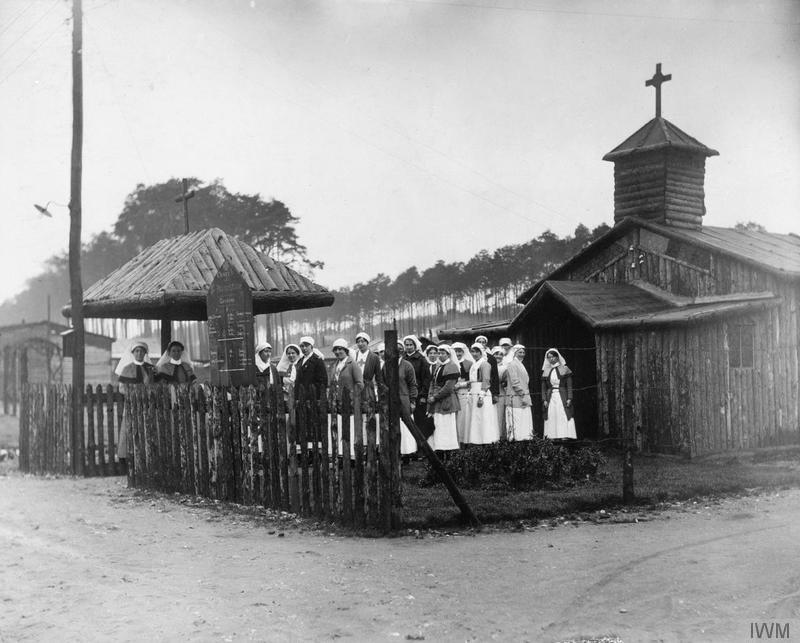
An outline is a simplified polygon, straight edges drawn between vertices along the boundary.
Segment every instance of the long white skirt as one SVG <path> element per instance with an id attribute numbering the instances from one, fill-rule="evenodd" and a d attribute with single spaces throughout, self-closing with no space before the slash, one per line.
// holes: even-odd
<path id="1" fill-rule="evenodd" d="M 553 390 L 548 408 L 547 418 L 544 423 L 544 437 L 552 439 L 561 439 L 566 438 L 577 439 L 575 424 L 574 419 L 568 419 L 565 410 L 561 396 L 557 390 Z"/>
<path id="2" fill-rule="evenodd" d="M 472 444 L 488 444 L 499 441 L 499 431 L 497 413 L 495 406 L 492 402 L 492 397 L 489 390 L 483 391 L 480 382 L 470 382 L 470 407 L 469 422 L 465 434 L 464 442 Z M 482 406 L 478 406 L 478 400 L 483 399 Z"/>
<path id="3" fill-rule="evenodd" d="M 457 396 L 459 401 L 460 409 L 456 414 L 456 423 L 458 442 L 462 443 L 466 442 L 465 437 L 470 421 L 471 410 L 470 405 L 470 389 L 467 387 L 457 390 Z"/>
<path id="4" fill-rule="evenodd" d="M 533 435 L 533 421 L 531 407 L 517 408 L 508 405 L 506 408 L 506 420 L 507 436 L 508 440 L 514 440 L 519 441 L 532 439 Z"/>
<path id="5" fill-rule="evenodd" d="M 440 414 L 442 413 L 433 413 L 434 427 L 434 433 L 428 438 L 428 442 L 433 450 L 455 450 L 459 449 L 456 421 L 456 413 Z"/>
<path id="6" fill-rule="evenodd" d="M 401 418 L 400 423 L 401 442 L 400 445 L 401 451 L 401 455 L 408 455 L 417 452 L 417 442 Z"/>

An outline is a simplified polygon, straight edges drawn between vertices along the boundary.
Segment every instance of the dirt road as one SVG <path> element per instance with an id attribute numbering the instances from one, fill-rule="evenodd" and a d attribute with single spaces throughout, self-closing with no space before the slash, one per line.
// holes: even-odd
<path id="1" fill-rule="evenodd" d="M 301 531 L 169 498 L 135 496 L 120 479 L 48 480 L 16 475 L 0 476 L 0 641 L 230 641 L 351 639 L 356 640 L 499 640 L 557 641 L 614 634 L 626 641 L 750 641 L 750 622 L 790 622 L 792 639 L 800 640 L 800 491 L 794 490 L 672 509 L 639 524 L 569 524 L 520 532 L 414 538 L 364 539 Z"/>

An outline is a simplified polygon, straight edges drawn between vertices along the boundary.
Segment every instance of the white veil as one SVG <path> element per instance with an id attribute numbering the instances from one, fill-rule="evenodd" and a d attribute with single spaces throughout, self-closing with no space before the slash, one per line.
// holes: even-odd
<path id="1" fill-rule="evenodd" d="M 127 350 L 122 355 L 114 371 L 117 376 L 121 376 L 125 368 L 131 364 L 135 363 L 139 365 L 143 363 L 150 363 L 149 354 L 149 348 L 146 342 L 135 339 L 130 342 Z M 145 351 L 143 362 L 139 363 L 134 361 L 133 350 L 138 347 L 142 347 Z"/>

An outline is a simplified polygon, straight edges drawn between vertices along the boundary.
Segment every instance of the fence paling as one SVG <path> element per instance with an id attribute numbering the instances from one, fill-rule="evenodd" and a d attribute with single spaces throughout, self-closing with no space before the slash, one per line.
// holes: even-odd
<path id="1" fill-rule="evenodd" d="M 281 411 L 277 406 L 277 399 L 273 392 L 276 387 L 263 386 L 257 393 L 256 407 L 258 408 L 258 424 L 259 438 L 261 442 L 261 464 L 263 472 L 263 491 L 261 504 L 266 507 L 280 507 L 282 503 L 282 483 L 279 454 L 280 448 L 277 424 L 279 415 Z M 283 441 L 283 450 L 285 451 L 287 444 Z"/>
<path id="2" fill-rule="evenodd" d="M 248 389 L 242 388 L 237 403 L 238 424 L 240 445 L 241 463 L 241 473 L 240 477 L 241 481 L 241 502 L 244 504 L 253 504 L 254 492 L 253 469 L 252 464 L 250 438 L 248 434 L 249 426 L 249 420 L 247 412 Z M 235 422 L 234 426 L 238 426 Z"/>
<path id="3" fill-rule="evenodd" d="M 114 390 L 111 385 L 107 385 L 105 393 L 105 405 L 107 433 L 108 459 L 109 466 L 108 473 L 112 475 L 116 475 L 120 473 L 115 457 L 116 450 L 114 414 Z"/>
<path id="4" fill-rule="evenodd" d="M 103 403 L 102 386 L 99 384 L 93 392 L 95 400 L 96 422 L 97 432 L 98 470 L 100 474 L 104 476 L 108 474 L 106 463 L 105 441 L 104 428 L 104 412 Z"/>
<path id="5" fill-rule="evenodd" d="M 322 517 L 323 513 L 322 480 L 321 470 L 322 462 L 321 446 L 322 442 L 322 435 L 321 426 L 322 420 L 321 415 L 323 404 L 320 399 L 315 398 L 311 406 L 312 451 L 311 456 L 312 477 L 313 491 L 313 513 L 318 517 Z"/>
<path id="6" fill-rule="evenodd" d="M 261 398 L 261 421 L 260 426 L 262 441 L 264 445 L 265 487 L 268 491 L 265 495 L 264 501 L 270 503 L 266 506 L 277 508 L 282 506 L 283 500 L 282 481 L 284 486 L 288 484 L 288 479 L 282 480 L 281 460 L 280 455 L 282 451 L 285 455 L 286 447 L 285 434 L 282 442 L 278 424 L 282 413 L 277 395 L 278 387 L 264 387 Z"/>
<path id="7" fill-rule="evenodd" d="M 366 458 L 366 465 L 365 469 L 366 481 L 364 485 L 366 496 L 366 519 L 368 524 L 373 525 L 377 523 L 379 519 L 379 507 L 380 499 L 378 485 L 377 446 L 377 421 L 373 405 L 367 401 L 366 406 L 367 415 L 366 428 L 367 433 Z"/>
<path id="8" fill-rule="evenodd" d="M 221 499 L 235 502 L 237 498 L 236 479 L 235 454 L 237 450 L 237 446 L 233 438 L 233 432 L 231 426 L 232 420 L 229 401 L 230 389 L 226 387 L 223 390 L 224 396 L 221 402 L 221 416 L 222 420 L 221 429 L 221 439 L 222 443 L 220 447 L 221 457 L 221 476 L 223 487 L 223 494 Z"/>
<path id="9" fill-rule="evenodd" d="M 208 496 L 207 483 L 207 478 L 208 474 L 207 465 L 207 459 L 208 455 L 206 434 L 205 389 L 199 386 L 192 389 L 191 401 L 194 420 L 197 430 L 195 458 L 195 482 L 196 494 L 202 496 Z"/>
<path id="10" fill-rule="evenodd" d="M 96 475 L 96 453 L 97 449 L 95 436 L 94 409 L 94 402 L 95 402 L 91 385 L 87 385 L 84 401 L 86 412 L 86 423 L 85 423 L 87 434 L 85 475 L 90 476 Z"/>
<path id="11" fill-rule="evenodd" d="M 307 442 L 308 402 L 301 397 L 296 420 L 297 424 L 297 439 L 299 444 L 298 470 L 300 477 L 300 499 L 299 512 L 307 516 L 310 506 L 310 491 L 308 477 Z"/>
<path id="12" fill-rule="evenodd" d="M 363 527 L 366 521 L 364 484 L 365 478 L 365 450 L 363 438 L 363 418 L 361 400 L 360 395 L 353 395 L 352 400 L 352 413 L 350 439 L 347 450 L 343 455 L 348 458 L 351 443 L 354 456 L 354 465 L 351 474 L 351 481 L 347 484 L 348 492 L 352 484 L 353 525 L 357 528 Z"/>
<path id="13" fill-rule="evenodd" d="M 190 494 L 195 493 L 194 464 L 194 425 L 192 421 L 192 417 L 189 396 L 189 385 L 181 385 L 177 387 L 180 416 L 182 428 L 182 438 L 184 446 L 184 458 L 181 465 L 185 468 L 186 475 L 184 481 L 183 493 Z"/>
<path id="14" fill-rule="evenodd" d="M 332 516 L 341 519 L 343 514 L 340 502 L 339 491 L 341 483 L 340 468 L 338 459 L 339 429 L 339 423 L 338 418 L 341 413 L 341 407 L 336 405 L 331 405 L 330 428 L 330 455 L 331 466 L 330 475 L 331 497 L 331 512 Z"/>
<path id="15" fill-rule="evenodd" d="M 174 482 L 172 478 L 173 472 L 170 465 L 171 451 L 171 438 L 169 429 L 170 425 L 169 420 L 169 410 L 170 398 L 164 394 L 163 387 L 156 396 L 155 401 L 155 407 L 153 410 L 157 425 L 154 430 L 157 447 L 158 457 L 158 461 L 155 465 L 156 470 L 154 472 L 158 477 L 165 490 L 170 490 L 174 489 Z"/>
<path id="16" fill-rule="evenodd" d="M 394 476 L 399 460 L 399 436 L 394 436 L 385 409 L 381 416 L 381 434 L 378 440 L 374 405 L 345 394 L 341 400 L 328 400 L 323 390 L 298 391 L 299 403 L 294 406 L 294 391 L 289 391 L 286 408 L 281 386 L 234 388 L 193 386 L 129 385 L 125 397 L 110 387 L 88 388 L 84 397 L 86 428 L 80 443 L 87 445 L 81 468 L 89 475 L 115 472 L 115 432 L 124 413 L 129 437 L 129 483 L 133 486 L 195 494 L 288 510 L 305 515 L 336 520 L 355 527 L 396 525 L 391 508 L 399 504 L 399 478 Z M 72 395 L 68 387 L 28 387 L 24 391 L 20 413 L 21 466 L 38 473 L 74 470 L 69 456 Z M 328 406 L 332 414 L 328 427 Z"/>
<path id="17" fill-rule="evenodd" d="M 353 485 L 353 474 L 351 457 L 352 431 L 352 421 L 353 406 L 349 390 L 344 389 L 341 404 L 341 412 L 342 424 L 341 429 L 342 443 L 341 464 L 342 462 L 341 480 L 342 488 L 341 493 L 342 513 L 345 524 L 349 526 L 354 524 Z"/>
<path id="18" fill-rule="evenodd" d="M 295 394 L 294 387 L 290 386 L 288 393 L 288 400 L 287 404 L 288 418 L 287 432 L 288 446 L 288 461 L 287 466 L 290 496 L 289 509 L 296 511 L 300 504 L 300 490 L 299 481 L 297 443 L 298 436 L 297 431 L 297 409 L 295 401 Z"/>

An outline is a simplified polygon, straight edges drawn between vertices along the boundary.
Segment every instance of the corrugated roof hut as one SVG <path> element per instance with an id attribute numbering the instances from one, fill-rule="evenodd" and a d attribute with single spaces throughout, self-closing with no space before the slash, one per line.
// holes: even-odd
<path id="1" fill-rule="evenodd" d="M 162 350 L 169 341 L 170 322 L 174 320 L 207 320 L 206 298 L 210 284 L 226 260 L 239 272 L 252 293 L 254 314 L 272 313 L 290 310 L 330 306 L 334 300 L 332 293 L 292 269 L 217 228 L 211 228 L 159 241 L 87 289 L 84 294 L 84 313 L 86 317 L 148 319 L 162 319 Z M 64 306 L 62 312 L 69 316 L 69 306 Z"/>

